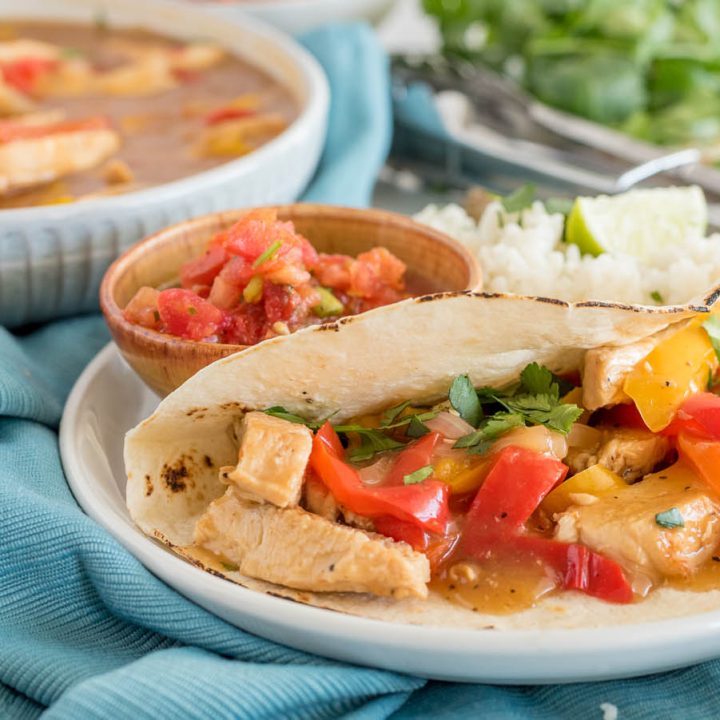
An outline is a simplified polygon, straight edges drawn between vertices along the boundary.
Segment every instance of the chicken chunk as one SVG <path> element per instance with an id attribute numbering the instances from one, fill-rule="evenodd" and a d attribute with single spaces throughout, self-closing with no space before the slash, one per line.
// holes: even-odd
<path id="1" fill-rule="evenodd" d="M 613 471 L 629 483 L 643 477 L 654 469 L 668 453 L 669 445 L 667 438 L 647 431 L 630 429 L 613 429 L 605 429 L 599 436 L 597 444 L 591 447 L 572 447 L 565 460 L 574 474 L 598 463 Z"/>
<path id="2" fill-rule="evenodd" d="M 687 577 L 709 558 L 720 540 L 720 508 L 696 481 L 690 472 L 679 473 L 666 471 L 655 474 L 636 484 L 609 495 L 603 496 L 592 504 L 572 507 L 559 517 L 555 538 L 567 542 L 579 542 L 615 560 L 636 577 L 643 576 L 655 582 L 671 576 Z M 684 524 L 679 527 L 665 527 L 656 520 L 657 515 L 673 509 L 677 510 Z"/>
<path id="3" fill-rule="evenodd" d="M 239 498 L 230 487 L 223 496 L 212 503 L 196 525 L 194 539 L 197 546 L 210 551 L 237 565 L 241 573 L 270 582 L 307 591 L 369 593 L 397 598 L 412 597 L 426 598 L 430 573 L 429 562 L 425 556 L 412 550 L 408 545 L 335 523 L 299 508 L 278 508 L 265 504 L 259 504 Z"/>
<path id="4" fill-rule="evenodd" d="M 661 342 L 685 327 L 687 323 L 677 323 L 649 337 L 628 345 L 618 346 L 605 346 L 588 350 L 585 355 L 583 371 L 583 393 L 582 404 L 585 409 L 591 411 L 625 402 L 629 400 L 623 389 L 625 378 L 629 372 Z"/>
<path id="5" fill-rule="evenodd" d="M 220 468 L 221 479 L 233 485 L 240 496 L 259 502 L 268 502 L 282 508 L 299 504 L 304 476 L 312 448 L 312 434 L 308 427 L 256 411 L 245 415 L 238 429 L 240 443 L 237 466 Z"/>
<path id="6" fill-rule="evenodd" d="M 0 194 L 31 187 L 52 181 L 70 174 L 91 168 L 99 164 L 118 149 L 120 142 L 118 134 L 109 129 L 87 129 L 77 131 L 57 133 L 35 138 L 18 140 L 0 145 Z"/>
<path id="7" fill-rule="evenodd" d="M 375 527 L 374 522 L 370 518 L 354 513 L 338 503 L 323 482 L 315 477 L 311 476 L 306 479 L 303 489 L 303 495 L 304 507 L 311 512 L 333 521 L 342 520 L 345 524 L 368 531 L 374 531 Z"/>

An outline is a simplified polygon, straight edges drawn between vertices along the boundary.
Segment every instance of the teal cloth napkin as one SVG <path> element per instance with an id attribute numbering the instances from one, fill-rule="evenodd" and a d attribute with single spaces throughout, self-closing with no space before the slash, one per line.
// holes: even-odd
<path id="1" fill-rule="evenodd" d="M 526 718 L 551 719 L 602 718 L 601 702 L 617 705 L 621 719 L 715 718 L 720 701 L 720 662 L 707 663 L 690 669 L 634 681 L 539 688 L 512 688 L 435 683 L 383 671 L 349 666 L 295 651 L 238 630 L 186 600 L 154 577 L 77 506 L 64 480 L 58 450 L 57 429 L 65 398 L 78 374 L 109 338 L 100 316 L 88 316 L 55 323 L 17 336 L 0 327 L 0 718 L 83 720 L 95 718 L 126 720 L 273 718 L 372 720 L 383 718 Z M 319 174 L 306 197 L 360 205 L 368 202 L 373 180 L 387 148 L 389 129 L 387 65 L 368 28 L 346 27 L 314 33 L 304 39 L 326 67 L 335 94 L 328 143 Z"/>

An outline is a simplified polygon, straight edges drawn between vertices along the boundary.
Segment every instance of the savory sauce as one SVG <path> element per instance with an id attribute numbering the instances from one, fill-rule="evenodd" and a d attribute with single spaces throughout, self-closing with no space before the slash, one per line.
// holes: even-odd
<path id="1" fill-rule="evenodd" d="M 217 60 L 202 68 L 177 72 L 173 86 L 123 93 L 53 89 L 51 75 L 29 94 L 33 114 L 60 111 L 67 120 L 99 116 L 106 117 L 119 137 L 119 149 L 97 166 L 44 183 L 0 196 L 0 208 L 73 201 L 97 194 L 115 194 L 168 182 L 210 169 L 258 147 L 282 131 L 296 117 L 297 109 L 289 92 L 266 74 L 247 63 L 226 53 L 221 53 Z M 176 51 L 182 46 L 168 39 L 141 30 L 109 29 L 100 26 L 42 22 L 0 23 L 0 42 L 25 39 L 62 47 L 63 57 L 87 58 L 94 72 L 101 73 L 146 60 L 150 55 Z M 240 148 L 213 147 L 203 147 L 202 138 L 209 125 L 226 118 L 217 115 L 227 105 L 243 108 L 235 114 L 246 121 L 248 131 Z M 22 119 L 16 115 L 2 120 Z M 251 122 L 247 119 L 261 118 L 261 122 Z"/>

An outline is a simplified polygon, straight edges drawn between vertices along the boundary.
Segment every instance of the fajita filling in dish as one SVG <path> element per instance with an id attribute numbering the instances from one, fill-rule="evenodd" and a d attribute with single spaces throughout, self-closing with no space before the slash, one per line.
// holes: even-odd
<path id="1" fill-rule="evenodd" d="M 408 401 L 338 423 L 331 417 L 308 420 L 277 406 L 238 415 L 233 429 L 237 462 L 217 469 L 226 491 L 210 503 L 194 525 L 192 550 L 210 554 L 230 571 L 286 587 L 315 592 L 367 593 L 390 598 L 426 598 L 431 590 L 470 610 L 504 614 L 529 607 L 542 597 L 574 590 L 610 603 L 633 603 L 664 584 L 687 589 L 718 585 L 716 548 L 720 540 L 720 400 L 714 392 L 717 372 L 720 322 L 713 316 L 684 321 L 632 344 L 594 348 L 585 352 L 580 373 L 559 377 L 537 362 L 529 363 L 512 383 L 503 387 L 477 387 L 462 373 L 449 384 L 446 397 L 432 404 Z M 182 467 L 171 469 L 182 483 Z"/>

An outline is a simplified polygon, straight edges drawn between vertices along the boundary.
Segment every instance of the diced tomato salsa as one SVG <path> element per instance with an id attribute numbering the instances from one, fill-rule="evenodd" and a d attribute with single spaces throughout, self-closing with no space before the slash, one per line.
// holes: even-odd
<path id="1" fill-rule="evenodd" d="M 405 264 L 383 247 L 376 247 L 357 256 L 318 254 L 309 241 L 296 231 L 292 223 L 279 220 L 274 209 L 258 209 L 245 214 L 235 225 L 211 238 L 205 254 L 186 263 L 180 270 L 180 287 L 162 290 L 142 287 L 124 309 L 125 319 L 141 326 L 190 340 L 245 345 L 250 345 L 280 334 L 287 334 L 302 327 L 392 303 L 408 297 L 404 283 Z"/>

